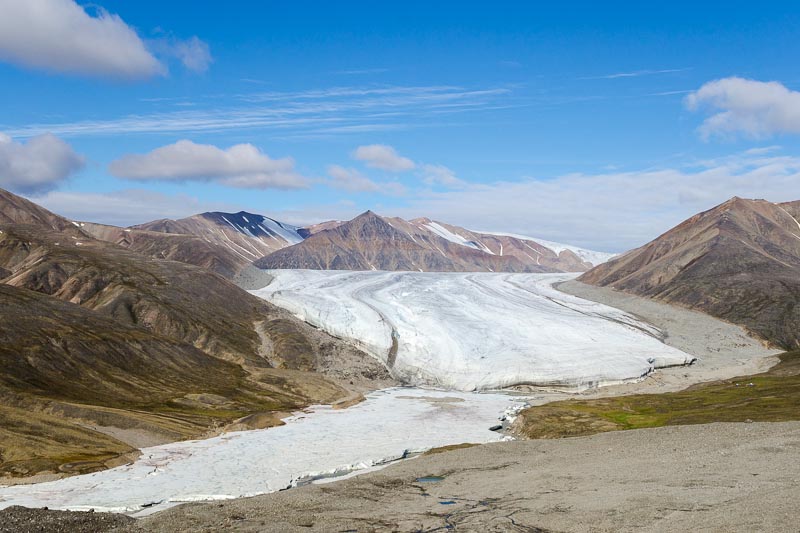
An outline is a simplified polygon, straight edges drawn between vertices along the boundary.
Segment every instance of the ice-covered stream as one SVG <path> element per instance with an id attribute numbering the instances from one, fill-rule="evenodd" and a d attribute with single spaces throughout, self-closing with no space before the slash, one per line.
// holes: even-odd
<path id="1" fill-rule="evenodd" d="M 286 425 L 269 429 L 230 433 L 205 440 L 179 442 L 143 449 L 141 456 L 135 463 L 105 471 L 44 483 L 0 488 L 0 508 L 16 505 L 78 510 L 92 509 L 117 512 L 156 511 L 179 502 L 224 499 L 272 492 L 313 478 L 344 474 L 402 458 L 407 453 L 444 445 L 468 442 L 482 443 L 500 440 L 502 435 L 489 430 L 505 412 L 520 405 L 521 398 L 500 393 L 481 394 L 406 388 L 393 388 L 372 393 L 360 404 L 340 411 L 320 405 L 286 420 Z"/>
<path id="2" fill-rule="evenodd" d="M 574 278 L 577 274 L 443 273 L 286 270 L 270 270 L 273 280 L 267 287 L 250 292 L 284 308 L 337 337 L 348 339 L 386 364 L 394 376 L 406 383 L 462 390 L 498 389 L 517 384 L 557 385 L 577 388 L 604 385 L 640 378 L 656 368 L 690 363 L 693 357 L 661 342 L 658 329 L 620 310 L 559 292 L 552 284 Z"/>

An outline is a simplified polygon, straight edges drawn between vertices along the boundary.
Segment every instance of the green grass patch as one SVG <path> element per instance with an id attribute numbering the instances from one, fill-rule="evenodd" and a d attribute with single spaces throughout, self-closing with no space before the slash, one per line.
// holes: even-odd
<path id="1" fill-rule="evenodd" d="M 765 373 L 696 385 L 680 392 L 657 394 L 644 394 L 587 400 L 568 400 L 526 409 L 521 414 L 518 431 L 529 438 L 555 438 L 586 435 L 607 431 L 719 422 L 770 421 L 800 420 L 800 350 L 780 354 L 780 362 Z"/>

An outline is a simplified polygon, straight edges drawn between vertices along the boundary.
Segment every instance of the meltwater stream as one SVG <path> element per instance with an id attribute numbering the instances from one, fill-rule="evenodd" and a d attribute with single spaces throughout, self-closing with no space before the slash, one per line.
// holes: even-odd
<path id="1" fill-rule="evenodd" d="M 109 470 L 40 484 L 0 487 L 0 508 L 16 505 L 56 509 L 109 511 L 133 513 L 157 511 L 180 502 L 226 499 L 272 492 L 312 479 L 345 474 L 402 458 L 409 453 L 434 447 L 467 442 L 482 443 L 502 440 L 502 435 L 489 430 L 503 414 L 521 406 L 522 397 L 498 393 L 472 393 L 411 388 L 393 388 L 370 393 L 364 402 L 347 409 L 337 410 L 324 406 L 317 406 L 286 419 L 284 426 L 261 430 L 234 432 L 210 439 L 179 442 L 142 449 L 142 456 L 134 463 Z"/>

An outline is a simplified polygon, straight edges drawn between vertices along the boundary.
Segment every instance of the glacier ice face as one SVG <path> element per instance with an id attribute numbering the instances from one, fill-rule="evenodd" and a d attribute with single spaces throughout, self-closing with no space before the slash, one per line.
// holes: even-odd
<path id="1" fill-rule="evenodd" d="M 0 509 L 13 505 L 57 509 L 110 511 L 115 512 L 157 511 L 179 502 L 227 499 L 276 491 L 314 478 L 341 475 L 375 466 L 404 457 L 405 453 L 465 442 L 482 443 L 502 440 L 502 435 L 488 430 L 503 413 L 518 410 L 521 397 L 495 393 L 483 394 L 401 388 L 393 388 L 369 394 L 364 402 L 343 410 L 319 406 L 285 419 L 285 425 L 268 429 L 229 433 L 205 440 L 177 442 L 144 449 L 135 463 L 105 471 L 40 484 L 0 487 Z"/>
<path id="2" fill-rule="evenodd" d="M 658 367 L 689 364 L 694 357 L 661 343 L 658 329 L 620 310 L 561 293 L 551 285 L 572 278 L 577 274 L 443 273 L 274 270 L 269 272 L 274 278 L 268 287 L 250 292 L 284 308 L 332 335 L 349 340 L 386 364 L 395 377 L 408 384 L 434 386 L 458 390 L 496 389 L 518 384 L 554 385 L 581 388 L 615 383 L 640 378 Z"/>

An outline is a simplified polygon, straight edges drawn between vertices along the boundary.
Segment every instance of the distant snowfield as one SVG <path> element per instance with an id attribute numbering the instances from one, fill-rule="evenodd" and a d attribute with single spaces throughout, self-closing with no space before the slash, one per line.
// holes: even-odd
<path id="1" fill-rule="evenodd" d="M 571 245 L 546 240 L 517 234 L 496 232 L 476 231 L 474 232 L 487 235 L 501 236 L 505 236 L 522 240 L 532 241 L 552 250 L 558 255 L 565 250 L 570 250 L 583 260 L 591 263 L 595 266 L 606 262 L 619 254 L 584 249 Z"/>
<path id="2" fill-rule="evenodd" d="M 466 442 L 483 443 L 501 440 L 503 435 L 488 430 L 503 414 L 521 407 L 521 398 L 499 393 L 480 394 L 401 388 L 392 388 L 370 394 L 364 402 L 341 411 L 320 405 L 285 420 L 286 425 L 269 429 L 230 433 L 205 440 L 179 442 L 142 449 L 142 455 L 135 463 L 105 471 L 44 483 L 0 488 L 0 509 L 13 505 L 59 509 L 123 512 L 155 512 L 180 502 L 228 499 L 272 492 L 316 478 L 343 475 L 403 458 L 407 452 L 421 451 L 434 447 Z"/>
<path id="3" fill-rule="evenodd" d="M 279 306 L 335 336 L 347 339 L 386 364 L 395 377 L 408 384 L 467 391 L 504 388 L 516 384 L 552 385 L 579 388 L 607 385 L 640 378 L 659 367 L 687 364 L 694 358 L 659 341 L 660 330 L 620 310 L 561 293 L 552 284 L 574 278 L 577 274 L 442 273 L 271 270 L 274 279 L 267 287 L 250 292 Z"/>

